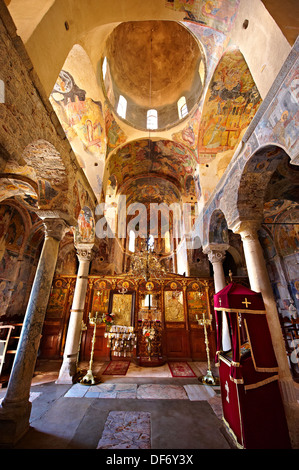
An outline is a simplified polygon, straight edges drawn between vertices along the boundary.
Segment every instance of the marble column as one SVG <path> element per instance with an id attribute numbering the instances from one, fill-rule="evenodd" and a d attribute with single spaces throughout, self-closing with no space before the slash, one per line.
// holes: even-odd
<path id="1" fill-rule="evenodd" d="M 288 361 L 278 313 L 276 303 L 270 281 L 261 245 L 258 238 L 258 230 L 260 226 L 260 222 L 256 221 L 239 221 L 233 228 L 233 231 L 240 234 L 243 243 L 243 247 L 251 289 L 257 292 L 261 292 L 265 306 L 269 328 L 276 357 L 279 369 L 279 374 L 282 396 L 288 421 L 290 433 L 293 445 L 298 446 L 299 432 L 299 407 L 296 398 L 294 383 L 291 374 Z"/>
<path id="2" fill-rule="evenodd" d="M 45 238 L 24 319 L 21 335 L 10 376 L 7 391 L 0 409 L 0 447 L 12 447 L 22 436 L 29 428 L 29 421 L 31 409 L 31 404 L 29 400 L 31 383 L 35 367 L 42 330 L 57 260 L 59 245 L 61 239 L 69 228 L 63 219 L 49 218 L 43 220 L 45 231 Z"/>
<path id="3" fill-rule="evenodd" d="M 211 263 L 213 267 L 214 284 L 215 290 L 216 294 L 226 286 L 225 276 L 223 268 L 223 262 L 226 255 L 226 251 L 229 247 L 229 245 L 222 245 L 212 246 L 210 245 L 203 250 L 204 253 L 208 255 L 208 258 Z M 226 315 L 223 315 L 222 320 L 222 347 L 224 351 L 231 350 L 231 344 L 228 326 Z"/>
<path id="4" fill-rule="evenodd" d="M 93 244 L 81 244 L 76 246 L 79 265 L 73 300 L 70 317 L 62 365 L 60 371 L 56 384 L 71 384 L 77 371 L 77 361 L 80 344 L 80 340 L 84 308 L 87 288 L 90 263 L 93 253 Z"/>

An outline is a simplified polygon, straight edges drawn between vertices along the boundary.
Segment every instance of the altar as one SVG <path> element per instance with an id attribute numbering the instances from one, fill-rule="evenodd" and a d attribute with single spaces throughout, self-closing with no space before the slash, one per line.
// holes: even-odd
<path id="1" fill-rule="evenodd" d="M 173 274 L 168 274 L 159 279 L 151 279 L 147 281 L 126 275 L 112 276 L 89 276 L 83 317 L 79 356 L 79 360 L 88 361 L 90 356 L 93 334 L 93 325 L 90 319 L 96 315 L 104 320 L 97 325 L 93 348 L 94 360 L 119 360 L 131 358 L 145 365 L 150 361 L 150 365 L 159 365 L 168 360 L 189 360 L 206 361 L 205 328 L 197 321 L 204 316 L 211 320 L 207 330 L 211 357 L 215 352 L 215 326 L 213 314 L 214 279 L 189 277 Z M 60 358 L 63 353 L 76 277 L 72 276 L 59 276 L 54 279 L 44 325 L 40 349 L 40 358 Z"/>

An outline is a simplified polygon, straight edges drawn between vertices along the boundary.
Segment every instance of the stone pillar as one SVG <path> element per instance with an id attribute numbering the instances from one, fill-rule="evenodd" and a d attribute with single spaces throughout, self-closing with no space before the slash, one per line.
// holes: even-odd
<path id="1" fill-rule="evenodd" d="M 293 446 L 298 447 L 299 431 L 299 406 L 297 403 L 294 385 L 289 366 L 283 337 L 276 304 L 267 270 L 262 248 L 258 238 L 258 230 L 260 226 L 260 222 L 256 221 L 244 221 L 236 223 L 232 231 L 240 234 L 243 244 L 244 252 L 251 289 L 262 294 L 265 306 L 269 328 L 276 357 L 279 369 L 279 376 L 283 401 L 289 426 L 290 435 L 292 440 Z"/>
<path id="2" fill-rule="evenodd" d="M 203 252 L 208 255 L 208 258 L 211 263 L 213 267 L 214 284 L 215 288 L 215 293 L 217 293 L 221 290 L 226 286 L 225 276 L 223 268 L 223 262 L 225 258 L 226 252 L 230 245 L 222 245 L 212 246 L 210 245 L 204 249 Z M 226 315 L 222 315 L 222 346 L 224 351 L 231 350 L 231 344 L 228 326 Z"/>
<path id="3" fill-rule="evenodd" d="M 22 330 L 10 377 L 6 394 L 4 399 L 0 408 L 0 447 L 11 447 L 26 433 L 29 428 L 29 421 L 31 409 L 31 404 L 29 400 L 31 383 L 35 367 L 38 350 L 49 297 L 56 265 L 59 247 L 59 242 L 69 228 L 63 219 L 49 218 L 43 220 L 45 228 L 45 238 L 30 296 L 27 307 Z"/>
<path id="4" fill-rule="evenodd" d="M 89 269 L 93 251 L 93 244 L 81 244 L 76 246 L 77 250 L 77 256 L 79 261 L 79 265 L 72 306 L 67 335 L 64 352 L 63 361 L 56 384 L 71 384 L 77 371 L 77 360 L 80 344 L 80 339 L 83 316 L 88 280 Z"/>

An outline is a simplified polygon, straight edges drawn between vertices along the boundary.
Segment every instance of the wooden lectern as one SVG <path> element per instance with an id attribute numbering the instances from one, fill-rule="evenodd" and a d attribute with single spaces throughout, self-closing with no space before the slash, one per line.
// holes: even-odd
<path id="1" fill-rule="evenodd" d="M 280 392 L 278 377 L 278 368 L 268 326 L 262 295 L 251 290 L 241 285 L 232 282 L 214 296 L 214 303 L 217 332 L 217 347 L 215 363 L 219 366 L 219 372 L 223 412 L 223 420 L 236 441 L 238 447 L 249 449 L 282 449 L 291 448 L 285 413 Z M 226 331 L 230 338 L 231 349 L 226 351 L 222 350 L 223 338 L 223 325 L 227 320 Z"/>

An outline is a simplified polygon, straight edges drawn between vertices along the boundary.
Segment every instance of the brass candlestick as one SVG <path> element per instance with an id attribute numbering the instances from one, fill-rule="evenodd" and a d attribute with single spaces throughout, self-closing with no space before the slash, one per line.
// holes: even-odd
<path id="1" fill-rule="evenodd" d="M 204 327 L 205 342 L 206 346 L 207 358 L 208 367 L 207 370 L 206 375 L 201 378 L 201 382 L 207 385 L 216 385 L 218 384 L 218 380 L 213 376 L 211 369 L 210 361 L 209 346 L 208 336 L 207 329 L 207 325 L 211 325 L 211 319 L 207 319 L 205 318 L 205 314 L 203 311 L 203 315 L 202 319 L 198 319 L 197 315 L 196 314 L 196 319 L 199 325 Z"/>
<path id="2" fill-rule="evenodd" d="M 103 321 L 103 316 L 99 319 L 98 316 L 99 312 L 96 311 L 95 316 L 91 318 L 91 313 L 89 313 L 89 323 L 94 325 L 94 329 L 93 333 L 92 344 L 90 359 L 89 366 L 87 373 L 82 379 L 79 383 L 86 385 L 86 384 L 91 385 L 95 385 L 96 383 L 95 379 L 92 372 L 93 358 L 94 352 L 94 348 L 96 337 L 96 331 L 97 325 L 102 323 Z M 98 379 L 97 383 L 101 382 Z"/>
<path id="3" fill-rule="evenodd" d="M 77 357 L 76 368 L 76 372 L 77 378 L 81 373 L 82 372 L 81 369 L 79 367 L 79 360 L 80 352 L 82 337 L 82 332 L 87 330 L 87 326 L 82 319 L 81 326 L 80 335 L 78 351 Z"/>

